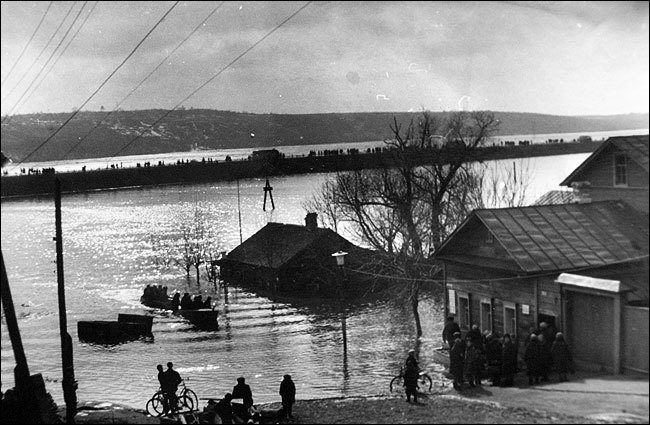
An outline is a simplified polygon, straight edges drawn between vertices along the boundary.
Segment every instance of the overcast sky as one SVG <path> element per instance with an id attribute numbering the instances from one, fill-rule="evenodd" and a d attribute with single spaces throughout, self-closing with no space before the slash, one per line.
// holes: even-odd
<path id="1" fill-rule="evenodd" d="M 648 2 L 313 2 L 184 103 L 185 107 L 220 109 L 261 113 L 299 113 L 384 111 L 482 109 L 573 115 L 648 112 L 649 72 Z M 82 105 L 175 2 L 99 2 L 88 17 L 95 1 L 89 1 L 58 51 L 62 50 L 87 16 L 86 23 L 50 72 L 57 53 L 41 75 L 47 75 L 36 91 L 13 112 L 67 112 Z M 306 2 L 227 2 L 120 107 L 124 109 L 171 108 L 302 6 Z M 49 2 L 11 2 L 1 4 L 1 38 L 2 114 L 9 114 L 61 39 L 85 2 L 54 1 L 29 47 L 12 72 L 8 75 L 48 7 Z M 126 63 L 84 109 L 111 110 L 217 6 L 219 2 L 180 2 Z M 30 68 L 72 5 L 72 11 L 38 61 Z"/>

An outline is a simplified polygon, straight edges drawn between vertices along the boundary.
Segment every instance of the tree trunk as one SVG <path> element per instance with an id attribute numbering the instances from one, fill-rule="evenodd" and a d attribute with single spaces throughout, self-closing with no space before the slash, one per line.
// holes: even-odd
<path id="1" fill-rule="evenodd" d="M 196 274 L 197 286 L 200 286 L 200 266 L 198 265 L 195 266 L 196 270 Z"/>
<path id="2" fill-rule="evenodd" d="M 413 283 L 414 287 L 411 297 L 411 301 L 413 312 L 416 328 L 417 338 L 420 338 L 422 335 L 422 329 L 420 317 L 418 308 L 419 304 L 419 283 Z"/>

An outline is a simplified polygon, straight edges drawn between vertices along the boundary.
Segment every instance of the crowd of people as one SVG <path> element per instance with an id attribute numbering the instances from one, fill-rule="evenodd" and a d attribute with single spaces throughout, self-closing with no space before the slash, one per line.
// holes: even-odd
<path id="1" fill-rule="evenodd" d="M 231 392 L 225 394 L 223 398 L 218 401 L 210 398 L 207 405 L 203 410 L 201 419 L 208 423 L 219 423 L 226 424 L 259 422 L 260 412 L 256 411 L 251 388 L 246 382 L 245 377 L 239 377 Z M 160 385 L 165 401 L 164 411 L 172 414 L 176 412 L 178 386 L 182 380 L 180 374 L 173 369 L 173 363 L 167 363 L 168 368 L 165 372 L 162 365 L 157 366 Z M 277 419 L 293 419 L 292 407 L 295 402 L 296 388 L 291 376 L 288 374 L 283 376 L 279 391 L 282 402 L 282 409 L 277 414 Z"/>
<path id="2" fill-rule="evenodd" d="M 209 308 L 213 307 L 212 297 L 210 295 L 204 300 L 201 294 L 192 296 L 186 291 L 181 298 L 180 292 L 175 292 L 170 301 L 167 287 L 160 285 L 150 285 L 150 284 L 145 287 L 143 294 L 144 299 L 151 301 L 171 302 L 171 308 L 175 311 L 180 309 L 187 310 L 192 310 Z"/>
<path id="3" fill-rule="evenodd" d="M 462 390 L 465 381 L 471 387 L 480 386 L 483 379 L 488 378 L 494 386 L 513 386 L 515 376 L 519 371 L 519 360 L 517 344 L 508 332 L 501 337 L 497 332 L 481 332 L 477 325 L 473 325 L 462 339 L 460 328 L 453 317 L 449 317 L 443 331 L 443 341 L 449 345 L 450 372 L 453 377 L 453 385 L 456 390 Z M 556 332 L 546 322 L 541 322 L 538 328 L 530 328 L 530 334 L 526 339 L 526 345 L 523 358 L 525 364 L 529 386 L 550 380 L 549 376 L 554 370 L 558 375 L 560 381 L 568 381 L 567 373 L 574 373 L 572 355 L 562 333 Z"/>

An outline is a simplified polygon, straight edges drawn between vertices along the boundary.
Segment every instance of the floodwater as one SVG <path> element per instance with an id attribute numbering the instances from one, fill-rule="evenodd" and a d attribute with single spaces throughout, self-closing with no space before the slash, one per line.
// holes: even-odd
<path id="1" fill-rule="evenodd" d="M 302 399 L 334 396 L 375 395 L 387 392 L 391 377 L 397 373 L 406 353 L 415 343 L 415 333 L 410 307 L 374 302 L 340 307 L 326 302 L 302 306 L 278 303 L 232 286 L 226 303 L 222 287 L 216 290 L 204 280 L 200 288 L 178 267 L 164 268 L 154 263 L 155 247 L 180 238 L 183 223 L 193 220 L 195 208 L 200 207 L 206 232 L 219 248 L 228 251 L 239 244 L 237 184 L 228 183 L 174 186 L 65 195 L 62 202 L 64 258 L 68 327 L 73 343 L 75 373 L 79 384 L 79 400 L 104 400 L 141 408 L 158 387 L 156 365 L 171 361 L 199 397 L 219 397 L 232 389 L 238 376 L 245 376 L 252 387 L 255 403 L 279 401 L 279 387 L 283 374 L 292 374 L 297 387 L 297 397 Z M 1 216 L 2 250 L 31 374 L 42 373 L 57 404 L 63 404 L 59 340 L 54 230 L 54 201 L 47 198 L 2 201 Z M 262 212 L 264 180 L 254 179 L 240 182 L 242 234 L 244 240 L 270 221 L 303 224 L 304 204 L 328 177 L 325 173 L 272 179 L 275 212 Z M 220 316 L 220 330 L 212 332 L 198 331 L 178 317 L 142 306 L 138 300 L 146 284 L 162 284 L 173 290 L 200 292 L 216 298 Z M 116 320 L 118 313 L 154 313 L 153 342 L 137 341 L 114 345 L 99 345 L 79 342 L 75 324 L 81 320 Z M 531 201 L 559 184 L 588 154 L 533 158 L 528 164 L 532 179 L 529 196 Z M 435 378 L 440 378 L 442 367 L 434 362 L 431 352 L 441 344 L 443 305 L 431 290 L 420 305 L 424 332 L 420 348 L 420 363 Z M 13 386 L 13 353 L 3 319 L 1 365 L 3 390 Z M 343 350 L 343 319 L 346 323 L 347 353 Z M 443 385 L 442 379 L 435 379 L 435 385 Z"/>

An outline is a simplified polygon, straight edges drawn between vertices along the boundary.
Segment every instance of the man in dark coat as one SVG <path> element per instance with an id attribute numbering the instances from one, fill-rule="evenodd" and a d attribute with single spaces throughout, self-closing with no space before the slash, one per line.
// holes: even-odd
<path id="1" fill-rule="evenodd" d="M 482 345 L 483 336 L 478 326 L 479 325 L 473 324 L 475 325 L 472 325 L 471 329 L 466 335 L 466 339 L 470 339 L 472 342 L 473 346 L 482 352 L 483 350 L 483 343 Z"/>
<path id="2" fill-rule="evenodd" d="M 177 371 L 173 370 L 173 363 L 168 361 L 167 365 L 168 369 L 164 373 L 164 381 L 167 387 L 162 389 L 168 401 L 168 405 L 173 413 L 177 407 L 177 401 L 176 392 L 180 383 L 181 383 L 182 379 L 180 375 Z"/>
<path id="3" fill-rule="evenodd" d="M 558 373 L 560 382 L 568 381 L 567 372 L 571 372 L 573 367 L 573 361 L 571 353 L 565 341 L 562 333 L 558 332 L 552 345 L 551 352 L 554 368 Z"/>
<path id="4" fill-rule="evenodd" d="M 231 402 L 232 398 L 232 394 L 226 393 L 223 399 L 218 402 L 215 409 L 221 420 L 222 424 L 233 424 L 233 414 Z"/>
<path id="5" fill-rule="evenodd" d="M 281 382 L 279 394 L 281 395 L 282 399 L 283 413 L 285 418 L 293 419 L 292 410 L 292 406 L 295 402 L 295 398 L 296 390 L 295 385 L 291 378 L 291 376 L 287 374 L 284 377 L 283 381 Z"/>
<path id="6" fill-rule="evenodd" d="M 539 383 L 541 372 L 541 358 L 542 354 L 540 345 L 536 334 L 531 334 L 528 345 L 526 347 L 524 357 L 526 363 L 529 385 L 535 383 Z"/>
<path id="7" fill-rule="evenodd" d="M 453 347 L 454 339 L 454 333 L 461 332 L 459 325 L 454 320 L 454 316 L 449 316 L 443 330 L 442 337 L 444 343 L 448 344 L 449 348 Z"/>
<path id="8" fill-rule="evenodd" d="M 245 423 L 251 416 L 250 409 L 253 405 L 252 392 L 250 386 L 245 383 L 245 377 L 241 377 L 237 378 L 237 383 L 233 388 L 232 395 L 233 399 L 243 398 L 243 405 L 237 404 L 233 404 L 233 413 L 244 420 Z"/>
<path id="9" fill-rule="evenodd" d="M 450 365 L 449 370 L 454 379 L 453 384 L 454 389 L 461 391 L 463 382 L 464 362 L 465 345 L 460 337 L 460 331 L 454 334 L 455 338 L 454 343 L 450 351 Z"/>
<path id="10" fill-rule="evenodd" d="M 414 399 L 414 403 L 417 403 L 417 382 L 419 374 L 419 367 L 418 362 L 415 356 L 415 350 L 409 350 L 408 356 L 405 362 L 404 380 L 404 384 L 406 391 L 406 401 L 410 403 L 410 398 L 412 394 Z"/>
<path id="11" fill-rule="evenodd" d="M 465 373 L 471 387 L 480 386 L 481 384 L 481 373 L 483 366 L 483 355 L 479 349 L 470 338 L 467 338 L 467 347 L 465 353 Z"/>
<path id="12" fill-rule="evenodd" d="M 503 386 L 512 386 L 514 382 L 514 376 L 517 372 L 518 366 L 518 352 L 517 347 L 510 337 L 510 334 L 505 334 L 503 338 L 502 361 L 502 370 Z"/>
<path id="13" fill-rule="evenodd" d="M 549 379 L 549 374 L 551 370 L 553 362 L 551 352 L 551 345 L 547 344 L 544 334 L 540 333 L 537 338 L 539 342 L 540 356 L 540 374 L 542 382 L 547 382 Z"/>
<path id="14" fill-rule="evenodd" d="M 488 335 L 485 350 L 485 354 L 488 373 L 492 381 L 492 386 L 499 386 L 500 384 L 502 361 L 502 345 L 497 336 L 493 334 Z"/>

